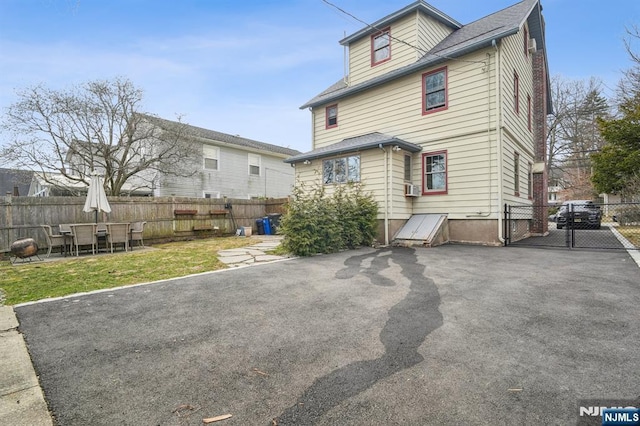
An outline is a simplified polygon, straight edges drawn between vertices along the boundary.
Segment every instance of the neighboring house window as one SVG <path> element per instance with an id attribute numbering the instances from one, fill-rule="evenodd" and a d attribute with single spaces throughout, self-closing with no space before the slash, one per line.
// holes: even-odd
<path id="1" fill-rule="evenodd" d="M 519 166 L 519 153 L 515 152 L 517 153 L 514 153 L 514 177 L 513 175 L 514 181 L 514 195 L 518 196 L 520 195 L 519 190 L 519 177 L 520 179 L 519 173 L 520 175 Z"/>
<path id="2" fill-rule="evenodd" d="M 528 166 L 528 197 L 529 199 L 533 199 L 533 165 L 529 161 Z"/>
<path id="3" fill-rule="evenodd" d="M 442 194 L 447 194 L 447 151 L 441 151 L 439 152 L 427 153 L 423 154 L 423 195 Z"/>
<path id="4" fill-rule="evenodd" d="M 331 184 L 351 182 L 360 182 L 360 156 L 348 156 L 350 157 L 345 157 L 327 160 L 323 160 L 323 184 Z"/>
<path id="5" fill-rule="evenodd" d="M 548 195 L 548 200 L 551 201 L 557 201 L 557 194 L 554 192 L 549 192 Z"/>
<path id="6" fill-rule="evenodd" d="M 330 128 L 337 127 L 338 122 L 337 119 L 338 108 L 336 103 L 336 105 L 332 105 L 327 107 L 326 110 L 326 129 Z"/>
<path id="7" fill-rule="evenodd" d="M 519 78 L 518 74 L 514 71 L 514 109 L 517 115 L 518 113 L 519 115 Z"/>
<path id="8" fill-rule="evenodd" d="M 209 170 L 219 170 L 219 147 L 203 146 L 203 153 L 204 161 L 203 168 Z"/>
<path id="9" fill-rule="evenodd" d="M 524 53 L 525 57 L 528 57 L 529 53 L 528 48 L 528 38 L 529 40 L 527 28 L 525 26 L 524 31 Z"/>
<path id="10" fill-rule="evenodd" d="M 532 129 L 532 109 L 531 96 L 529 95 L 527 96 L 528 112 L 528 130 L 531 131 Z"/>
<path id="11" fill-rule="evenodd" d="M 254 176 L 260 176 L 261 172 L 261 156 L 256 154 L 248 154 L 249 168 L 249 175 Z"/>
<path id="12" fill-rule="evenodd" d="M 447 108 L 447 67 L 423 74 L 423 114 L 439 111 Z"/>
<path id="13" fill-rule="evenodd" d="M 372 35 L 371 40 L 371 45 L 372 55 L 371 62 L 372 66 L 373 66 L 386 61 L 390 59 L 391 53 L 390 40 L 390 30 L 391 29 L 387 28 L 376 34 Z"/>
<path id="14" fill-rule="evenodd" d="M 411 168 L 412 156 L 410 155 L 405 155 L 404 158 L 404 180 L 410 182 L 411 180 Z"/>

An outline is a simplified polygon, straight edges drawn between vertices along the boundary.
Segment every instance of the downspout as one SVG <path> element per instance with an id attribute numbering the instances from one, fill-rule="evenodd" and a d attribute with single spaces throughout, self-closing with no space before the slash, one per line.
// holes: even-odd
<path id="1" fill-rule="evenodd" d="M 503 163 L 502 140 L 502 125 L 501 102 L 501 59 L 499 47 L 495 39 L 492 41 L 492 45 L 495 49 L 496 61 L 496 134 L 497 154 L 498 200 L 498 240 L 504 244 L 503 221 L 503 216 L 501 213 L 501 209 L 503 205 Z"/>
<path id="2" fill-rule="evenodd" d="M 388 202 L 388 175 L 389 177 L 388 168 L 388 153 L 381 143 L 377 146 L 384 152 L 384 171 L 385 169 L 384 178 L 384 227 L 385 241 L 385 245 L 389 245 L 389 233 Z"/>
<path id="3" fill-rule="evenodd" d="M 465 217 L 472 218 L 485 218 L 491 216 L 493 211 L 492 208 L 492 171 L 491 167 L 492 161 L 491 138 L 491 113 L 490 109 L 491 103 L 490 98 L 491 94 L 490 75 L 490 59 L 491 55 L 488 51 L 486 54 L 486 62 L 482 72 L 486 72 L 487 76 L 487 129 L 487 141 L 489 148 L 488 157 L 489 155 L 488 164 L 488 210 L 486 214 L 479 211 L 474 214 L 469 214 Z M 498 213 L 500 210 L 498 207 Z"/>

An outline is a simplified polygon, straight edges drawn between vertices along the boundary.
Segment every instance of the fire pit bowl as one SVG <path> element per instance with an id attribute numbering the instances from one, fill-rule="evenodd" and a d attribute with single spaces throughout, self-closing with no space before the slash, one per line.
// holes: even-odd
<path id="1" fill-rule="evenodd" d="M 33 238 L 26 238 L 24 239 L 17 240 L 11 244 L 10 248 L 12 255 L 14 255 L 16 259 L 19 258 L 23 259 L 32 257 L 33 256 L 37 256 L 38 248 L 37 244 Z"/>

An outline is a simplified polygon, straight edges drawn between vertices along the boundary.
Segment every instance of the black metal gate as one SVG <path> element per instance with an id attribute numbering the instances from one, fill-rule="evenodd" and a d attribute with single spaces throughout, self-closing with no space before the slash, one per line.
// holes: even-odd
<path id="1" fill-rule="evenodd" d="M 505 246 L 555 247 L 572 249 L 576 248 L 624 250 L 631 249 L 640 249 L 640 203 L 628 203 L 608 204 L 574 201 L 559 206 L 505 205 L 504 216 L 504 228 Z M 534 232 L 533 225 L 535 209 L 550 212 L 547 223 L 547 229 L 543 232 Z"/>

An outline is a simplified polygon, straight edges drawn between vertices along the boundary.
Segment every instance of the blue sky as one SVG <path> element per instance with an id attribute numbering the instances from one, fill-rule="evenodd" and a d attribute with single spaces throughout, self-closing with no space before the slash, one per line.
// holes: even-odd
<path id="1" fill-rule="evenodd" d="M 90 80 L 125 76 L 145 92 L 144 110 L 168 119 L 181 115 L 189 124 L 305 151 L 311 148 L 310 112 L 298 107 L 343 76 L 343 48 L 337 41 L 363 27 L 361 23 L 318 0 L 107 0 L 0 0 L 0 109 L 4 109 L 17 100 L 15 90 L 41 83 L 52 88 L 64 88 Z M 547 27 L 548 60 L 551 74 L 573 79 L 600 78 L 611 90 L 631 63 L 624 47 L 625 29 L 640 24 L 640 0 L 541 0 Z M 464 25 L 517 2 L 512 0 L 430 0 L 431 4 Z M 373 22 L 409 4 L 413 0 L 330 0 L 365 22 Z"/>

